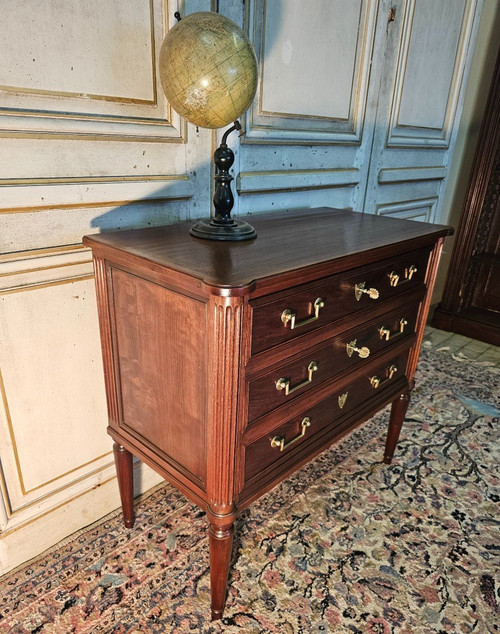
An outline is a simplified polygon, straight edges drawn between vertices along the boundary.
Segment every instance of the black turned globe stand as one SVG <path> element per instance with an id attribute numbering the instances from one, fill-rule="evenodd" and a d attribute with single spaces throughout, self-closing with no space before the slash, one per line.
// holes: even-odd
<path id="1" fill-rule="evenodd" d="M 221 144 L 214 153 L 214 161 L 216 166 L 214 204 L 216 214 L 213 218 L 199 221 L 190 229 L 190 234 L 198 238 L 223 241 L 239 241 L 253 239 L 257 235 L 255 229 L 246 222 L 231 218 L 231 211 L 235 203 L 230 184 L 234 178 L 228 173 L 234 162 L 234 152 L 226 145 L 227 137 L 233 130 L 242 130 L 239 121 L 235 121 L 234 125 L 225 132 L 221 140 Z"/>

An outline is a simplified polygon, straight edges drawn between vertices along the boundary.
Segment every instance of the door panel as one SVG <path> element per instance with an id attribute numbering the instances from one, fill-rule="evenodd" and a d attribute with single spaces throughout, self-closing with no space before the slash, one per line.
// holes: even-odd
<path id="1" fill-rule="evenodd" d="M 275 209 L 285 209 L 326 205 L 347 208 L 361 208 L 365 163 L 371 147 L 373 119 L 378 91 L 378 82 L 381 63 L 373 57 L 376 35 L 381 28 L 377 23 L 378 3 L 374 0 L 317 0 L 306 5 L 298 0 L 250 0 L 246 5 L 246 21 L 259 61 L 260 78 L 256 97 L 245 118 L 245 136 L 239 145 L 236 164 L 238 193 L 237 212 L 243 214 Z M 224 2 L 220 7 L 227 7 L 232 3 Z"/>
<path id="2" fill-rule="evenodd" d="M 187 153 L 187 126 L 170 107 L 163 94 L 157 74 L 159 49 L 166 30 L 176 22 L 173 13 L 178 8 L 176 0 L 149 0 L 133 4 L 120 0 L 91 1 L 83 3 L 78 0 L 50 0 L 36 4 L 15 0 L 3 7 L 0 48 L 0 135 L 0 254 L 79 243 L 84 233 L 117 227 L 123 228 L 168 222 L 196 215 L 197 207 L 209 209 L 210 169 L 201 157 L 210 155 L 210 132 L 192 130 Z M 196 193 L 193 183 L 193 172 L 197 173 Z"/>
<path id="3" fill-rule="evenodd" d="M 0 82 L 2 93 L 0 125 L 5 130 L 35 134 L 55 133 L 59 136 L 95 135 L 121 139 L 142 138 L 163 142 L 169 138 L 181 141 L 182 133 L 179 117 L 171 110 L 158 86 L 156 74 L 157 52 L 164 34 L 164 20 L 169 18 L 169 3 L 158 0 L 133 4 L 115 0 L 79 2 L 75 0 L 54 0 L 38 5 L 15 0 L 2 8 L 2 22 Z M 23 34 L 19 38 L 19 24 L 22 24 Z"/>
<path id="4" fill-rule="evenodd" d="M 289 0 L 287 10 L 282 13 L 280 3 L 269 3 L 264 11 L 263 38 L 261 48 L 261 110 L 263 114 L 289 115 L 318 118 L 322 117 L 341 120 L 349 119 L 351 102 L 355 86 L 355 62 L 358 45 L 357 31 L 361 16 L 361 0 L 320 0 L 307 15 L 308 28 L 307 33 L 308 37 L 304 37 L 303 21 L 299 19 L 304 9 L 302 0 Z M 332 65 L 329 53 L 332 40 L 343 53 L 342 58 Z M 297 77 L 300 77 L 300 90 L 297 90 Z"/>
<path id="5" fill-rule="evenodd" d="M 389 213 L 405 217 L 412 216 L 412 203 L 415 210 L 415 217 L 433 222 L 442 222 L 442 193 L 448 172 L 447 167 L 452 156 L 464 94 L 463 86 L 471 58 L 471 45 L 474 40 L 481 3 L 474 0 L 446 0 L 442 2 L 431 0 L 400 0 L 394 3 L 394 20 L 387 25 L 387 38 L 378 105 L 376 114 L 369 170 L 366 174 L 364 210 L 370 213 Z"/>
<path id="6" fill-rule="evenodd" d="M 327 142 L 360 143 L 366 104 L 377 4 L 374 0 L 318 0 L 305 6 L 301 0 L 274 1 L 252 0 L 249 4 L 249 30 L 259 59 L 259 84 L 256 98 L 247 118 L 246 140 L 301 142 Z"/>
<path id="7" fill-rule="evenodd" d="M 392 96 L 391 115 L 388 146 L 409 145 L 444 147 L 448 146 L 460 95 L 460 86 L 464 75 L 467 52 L 473 25 L 475 2 L 471 0 L 447 0 L 437 3 L 433 0 L 410 0 L 399 8 L 404 13 L 396 76 Z"/>

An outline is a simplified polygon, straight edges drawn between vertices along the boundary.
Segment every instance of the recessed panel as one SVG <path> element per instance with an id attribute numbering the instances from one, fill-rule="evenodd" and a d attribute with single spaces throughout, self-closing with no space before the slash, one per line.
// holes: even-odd
<path id="1" fill-rule="evenodd" d="M 282 142 L 359 143 L 362 135 L 378 6 L 375 0 L 320 0 L 305 4 L 299 0 L 248 0 L 249 34 L 257 53 L 260 69 L 257 95 L 247 116 L 246 137 L 249 141 L 259 139 Z"/>
<path id="2" fill-rule="evenodd" d="M 318 0 L 311 6 L 306 7 L 302 0 L 287 0 L 287 2 L 270 2 L 266 3 L 264 34 L 262 92 L 262 111 L 267 112 L 306 116 L 345 119 L 349 118 L 355 73 L 355 65 L 361 4 L 360 0 Z"/>
<path id="3" fill-rule="evenodd" d="M 378 205 L 376 211 L 377 215 L 388 216 L 423 222 L 434 222 L 435 218 L 435 212 L 438 198 L 431 198 L 429 199 L 416 200 L 401 202 L 396 202 Z"/>
<path id="4" fill-rule="evenodd" d="M 169 108 L 157 76 L 157 56 L 165 33 L 175 20 L 167 0 L 142 0 L 138 2 L 123 0 L 55 0 L 39 3 L 14 0 L 2 6 L 0 48 L 0 136 L 85 139 L 113 139 L 133 141 L 142 139 L 161 143 L 179 139 L 182 133 L 180 117 Z"/>
<path id="5" fill-rule="evenodd" d="M 118 269 L 113 269 L 114 316 L 116 332 L 115 342 L 121 386 L 122 418 L 121 424 L 125 430 L 150 442 L 157 451 L 175 461 L 199 479 L 205 479 L 205 427 L 207 382 L 206 365 L 205 304 Z"/>
<path id="6" fill-rule="evenodd" d="M 72 282 L 56 281 L 11 291 L 0 295 L 0 353 L 2 386 L 6 432 L 10 445 L 4 458 L 8 473 L 8 485 L 14 507 L 21 503 L 15 490 L 24 495 L 51 482 L 54 489 L 71 480 L 76 470 L 85 465 L 90 472 L 92 462 L 110 452 L 110 443 L 105 431 L 107 418 L 95 299 L 94 283 L 91 278 Z"/>
<path id="7" fill-rule="evenodd" d="M 415 5 L 411 35 L 398 120 L 398 125 L 442 129 L 444 125 L 455 65 L 466 1 L 462 0 L 419 0 Z"/>
<path id="8" fill-rule="evenodd" d="M 2 36 L 0 40 L 0 85 L 12 89 L 53 94 L 69 93 L 109 98 L 154 101 L 154 69 L 151 7 L 149 2 L 125 2 L 121 0 L 55 0 L 49 2 L 27 2 L 23 0 L 5 2 L 2 8 Z"/>

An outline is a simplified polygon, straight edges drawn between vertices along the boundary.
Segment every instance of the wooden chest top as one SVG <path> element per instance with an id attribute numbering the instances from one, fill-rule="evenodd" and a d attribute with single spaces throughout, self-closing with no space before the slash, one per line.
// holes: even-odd
<path id="1" fill-rule="evenodd" d="M 214 242 L 195 238 L 189 235 L 188 223 L 134 230 L 108 232 L 85 237 L 85 242 L 98 252 L 100 247 L 121 251 L 142 259 L 151 264 L 189 275 L 212 287 L 235 288 L 254 285 L 264 293 L 275 289 L 267 286 L 277 277 L 285 275 L 285 284 L 302 269 L 309 268 L 315 277 L 321 276 L 321 266 L 328 262 L 328 273 L 344 270 L 349 266 L 358 266 L 403 251 L 400 243 L 411 242 L 411 249 L 433 244 L 438 237 L 449 234 L 449 227 L 330 208 L 319 208 L 255 215 L 251 221 L 257 232 L 257 239 L 245 242 Z"/>

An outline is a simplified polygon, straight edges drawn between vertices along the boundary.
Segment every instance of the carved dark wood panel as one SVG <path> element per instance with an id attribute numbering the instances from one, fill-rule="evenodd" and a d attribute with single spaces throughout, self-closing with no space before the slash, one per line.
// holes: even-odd
<path id="1" fill-rule="evenodd" d="M 470 183 L 449 270 L 442 302 L 436 310 L 432 322 L 435 327 L 460 333 L 500 346 L 500 64 L 499 53 L 476 150 Z"/>

